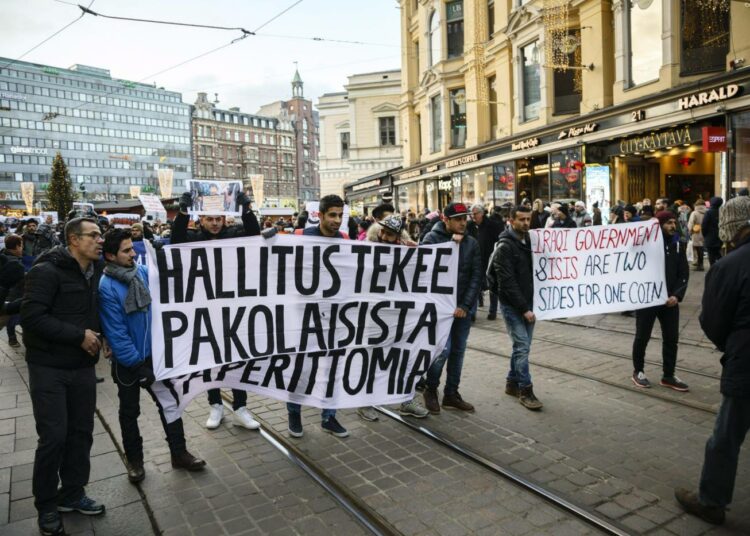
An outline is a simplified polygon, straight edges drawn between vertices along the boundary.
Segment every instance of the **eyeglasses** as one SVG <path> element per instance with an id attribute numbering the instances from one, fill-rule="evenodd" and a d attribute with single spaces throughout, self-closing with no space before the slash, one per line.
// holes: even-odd
<path id="1" fill-rule="evenodd" d="M 92 232 L 84 233 L 79 233 L 76 235 L 81 236 L 87 236 L 93 239 L 93 240 L 97 240 L 101 238 L 102 236 L 103 235 L 99 232 L 93 231 Z"/>

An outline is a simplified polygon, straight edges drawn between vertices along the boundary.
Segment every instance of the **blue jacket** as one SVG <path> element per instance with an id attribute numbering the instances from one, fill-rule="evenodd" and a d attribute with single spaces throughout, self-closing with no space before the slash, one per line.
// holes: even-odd
<path id="1" fill-rule="evenodd" d="M 103 333 L 112 349 L 114 359 L 120 364 L 126 367 L 138 366 L 145 358 L 151 355 L 151 307 L 145 312 L 125 313 L 124 305 L 128 290 L 127 285 L 107 275 L 102 275 L 99 285 L 99 309 Z M 148 288 L 148 274 L 147 267 L 143 265 L 138 265 L 138 275 Z"/>

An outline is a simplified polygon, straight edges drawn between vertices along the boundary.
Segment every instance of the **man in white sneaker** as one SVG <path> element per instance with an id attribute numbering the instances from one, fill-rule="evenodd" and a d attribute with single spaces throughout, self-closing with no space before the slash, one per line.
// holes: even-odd
<path id="1" fill-rule="evenodd" d="M 204 214 L 200 218 L 201 230 L 193 232 L 188 231 L 189 216 L 187 211 L 193 204 L 191 192 L 182 193 L 179 203 L 179 212 L 175 218 L 172 228 L 171 245 L 182 243 L 260 235 L 260 227 L 256 218 L 250 207 L 250 200 L 242 191 L 238 191 L 236 199 L 237 205 L 242 211 L 242 226 L 227 227 L 225 214 L 208 215 Z M 254 420 L 246 407 L 247 391 L 232 388 L 233 398 L 233 410 L 235 418 L 235 424 L 253 430 L 258 429 L 261 425 Z M 208 390 L 208 401 L 210 405 L 210 413 L 205 425 L 207 429 L 217 429 L 224 417 L 224 408 L 221 397 L 220 388 Z"/>

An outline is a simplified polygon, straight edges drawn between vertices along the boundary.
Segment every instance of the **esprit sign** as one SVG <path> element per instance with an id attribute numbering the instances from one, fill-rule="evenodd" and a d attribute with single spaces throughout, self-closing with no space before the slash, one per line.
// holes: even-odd
<path id="1" fill-rule="evenodd" d="M 689 128 L 686 126 L 681 128 L 632 138 L 625 139 L 620 142 L 620 152 L 623 154 L 629 154 L 636 153 L 679 145 L 692 143 Z"/>
<path id="2" fill-rule="evenodd" d="M 702 127 L 702 148 L 703 152 L 725 152 L 727 149 L 727 138 L 726 129 L 723 127 Z"/>
<path id="3" fill-rule="evenodd" d="M 736 84 L 729 84 L 711 90 L 697 93 L 683 97 L 678 100 L 679 110 L 686 110 L 730 99 L 739 95 L 741 87 Z"/>

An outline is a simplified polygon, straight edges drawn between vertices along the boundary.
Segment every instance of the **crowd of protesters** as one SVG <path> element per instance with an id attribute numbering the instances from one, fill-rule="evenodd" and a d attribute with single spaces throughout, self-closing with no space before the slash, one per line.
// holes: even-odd
<path id="1" fill-rule="evenodd" d="M 501 315 L 513 350 L 504 391 L 532 411 L 544 407 L 534 392 L 528 361 L 534 328 L 532 259 L 528 232 L 533 229 L 564 228 L 658 220 L 664 235 L 666 283 L 669 298 L 666 304 L 636 311 L 632 382 L 639 388 L 651 387 L 643 371 L 645 350 L 655 321 L 660 320 L 664 341 L 662 386 L 685 392 L 689 387 L 674 375 L 677 354 L 679 307 L 687 289 L 689 255 L 695 270 L 703 270 L 704 250 L 712 267 L 727 251 L 745 244 L 750 223 L 750 198 L 745 190 L 725 204 L 717 197 L 688 204 L 664 199 L 615 204 L 605 216 L 595 202 L 588 210 L 582 201 L 550 203 L 525 199 L 516 207 L 509 204 L 488 210 L 480 204 L 449 203 L 442 211 L 400 212 L 387 202 L 377 206 L 368 215 L 351 217 L 344 229 L 344 201 L 336 195 L 323 197 L 315 220 L 305 211 L 288 218 L 257 218 L 245 193 L 236 193 L 242 216 L 203 215 L 195 222 L 187 212 L 193 201 L 188 191 L 180 199 L 178 213 L 173 221 L 143 221 L 126 228 L 110 228 L 108 219 L 92 213 L 70 212 L 65 223 L 56 224 L 52 218 L 9 220 L 0 225 L 0 302 L 5 310 L 9 345 L 19 347 L 17 328 L 21 324 L 39 443 L 35 456 L 32 488 L 42 534 L 63 534 L 60 512 L 76 511 L 90 515 L 103 514 L 105 506 L 84 494 L 89 475 L 97 379 L 93 371 L 100 354 L 111 360 L 111 374 L 118 391 L 120 424 L 131 483 L 145 479 L 143 444 L 138 425 L 141 388 L 157 401 L 149 386 L 155 381 L 150 346 L 151 307 L 144 241 L 162 245 L 260 235 L 264 237 L 290 233 L 334 239 L 364 240 L 412 247 L 453 241 L 458 243 L 457 303 L 445 349 L 436 357 L 418 387 L 422 395 L 400 405 L 400 414 L 421 419 L 448 409 L 471 413 L 475 407 L 458 392 L 466 344 L 479 307 L 488 300 L 488 321 Z M 723 510 L 731 497 L 731 489 L 718 484 L 710 466 L 720 449 L 738 450 L 742 441 L 737 431 L 747 422 L 748 358 L 729 347 L 733 320 L 715 326 L 715 318 L 705 318 L 705 328 L 720 349 L 727 349 L 733 377 L 722 380 L 723 403 L 715 433 L 709 443 L 700 496 L 683 491 L 677 498 L 686 508 L 711 521 L 723 520 Z M 201 472 L 207 463 L 188 451 L 181 419 L 168 424 L 157 404 L 174 468 Z M 246 409 L 247 392 L 233 389 L 233 422 L 250 430 L 261 426 Z M 217 429 L 226 415 L 219 389 L 209 390 L 207 429 Z M 321 430 L 342 438 L 350 435 L 331 409 L 321 411 Z M 287 404 L 289 435 L 298 439 L 304 435 L 299 404 Z M 376 409 L 364 406 L 356 412 L 365 421 L 378 421 Z M 707 306 L 721 308 L 722 288 Z M 728 277 L 739 277 L 727 263 L 720 263 Z M 442 399 L 438 392 L 444 368 L 447 372 Z M 712 470 L 728 478 L 731 466 Z M 714 276 L 711 288 L 722 287 Z M 724 298 L 747 299 L 744 294 Z"/>

